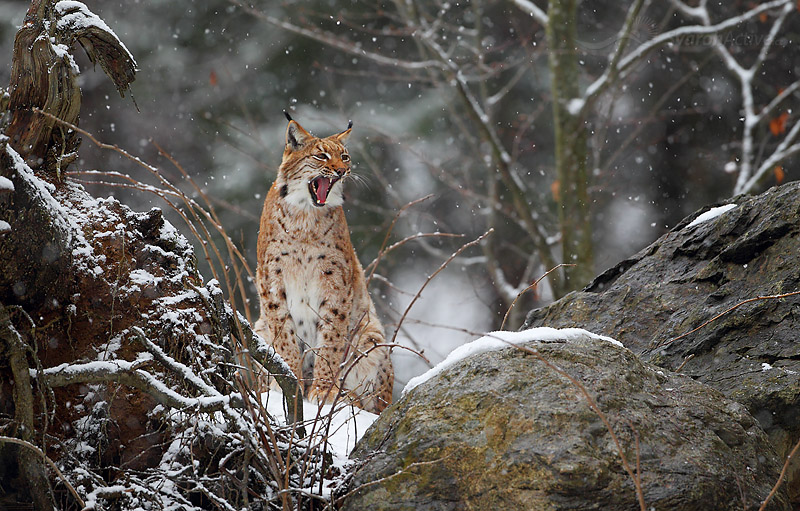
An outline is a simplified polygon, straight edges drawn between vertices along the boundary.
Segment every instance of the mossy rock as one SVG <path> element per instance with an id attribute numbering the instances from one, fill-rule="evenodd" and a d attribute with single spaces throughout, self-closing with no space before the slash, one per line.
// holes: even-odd
<path id="1" fill-rule="evenodd" d="M 800 182 L 792 182 L 753 197 L 742 196 L 729 201 L 734 207 L 704 222 L 692 224 L 703 211 L 695 212 L 654 243 L 604 273 L 582 291 L 573 293 L 550 305 L 530 312 L 523 328 L 542 326 L 560 328 L 577 326 L 617 339 L 644 360 L 674 371 L 680 367 L 683 373 L 744 404 L 769 436 L 779 457 L 784 460 L 800 437 L 800 295 L 761 299 L 756 298 L 800 291 Z M 789 494 L 796 505 L 800 505 L 800 464 L 795 463 L 788 473 Z"/>
<path id="2" fill-rule="evenodd" d="M 358 445 L 352 456 L 359 463 L 346 490 L 342 510 L 405 510 L 517 509 L 548 510 L 585 509 L 624 510 L 639 509 L 634 481 L 623 466 L 621 455 L 606 425 L 574 383 L 530 353 L 511 347 L 468 357 L 412 390 L 380 417 Z M 611 425 L 628 463 L 634 471 L 639 458 L 643 496 L 648 509 L 715 510 L 757 509 L 778 477 L 780 466 L 764 432 L 743 406 L 688 378 L 644 364 L 629 350 L 585 333 L 553 342 L 533 342 L 526 346 L 583 384 Z M 768 509 L 789 510 L 787 495 L 778 493 Z"/>

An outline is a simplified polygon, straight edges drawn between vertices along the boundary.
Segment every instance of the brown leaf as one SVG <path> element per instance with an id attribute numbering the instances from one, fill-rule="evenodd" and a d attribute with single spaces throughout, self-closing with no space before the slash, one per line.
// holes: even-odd
<path id="1" fill-rule="evenodd" d="M 785 178 L 785 173 L 782 167 L 782 166 L 779 165 L 774 168 L 774 172 L 776 183 L 777 184 L 781 184 L 784 182 Z"/>
<path id="2" fill-rule="evenodd" d="M 560 202 L 560 182 L 559 180 L 555 180 L 550 184 L 551 193 L 553 197 L 556 202 Z"/>
<path id="3" fill-rule="evenodd" d="M 785 132 L 786 128 L 786 123 L 789 116 L 788 112 L 783 112 L 777 117 L 770 120 L 770 130 L 773 135 L 777 136 Z"/>

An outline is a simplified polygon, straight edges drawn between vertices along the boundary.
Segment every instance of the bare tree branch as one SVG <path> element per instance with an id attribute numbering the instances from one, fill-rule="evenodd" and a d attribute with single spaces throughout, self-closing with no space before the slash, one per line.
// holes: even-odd
<path id="1" fill-rule="evenodd" d="M 781 7 L 792 6 L 791 0 L 774 0 L 758 6 L 738 16 L 733 17 L 716 24 L 682 26 L 658 35 L 640 45 L 619 60 L 616 66 L 616 73 L 621 74 L 640 61 L 651 51 L 677 39 L 698 36 L 713 36 L 737 26 L 746 21 L 756 18 L 762 13 Z M 581 98 L 574 99 L 570 106 L 570 112 L 574 115 L 583 115 L 588 107 L 613 83 L 611 72 L 607 71 L 589 85 Z M 681 11 L 699 17 L 706 13 L 705 9 L 684 7 Z M 680 2 L 674 0 L 673 4 L 677 6 Z"/>
<path id="2" fill-rule="evenodd" d="M 358 44 L 321 31 L 308 29 L 268 15 L 264 12 L 247 5 L 237 0 L 228 0 L 233 4 L 272 25 L 319 42 L 326 45 L 356 56 L 363 57 L 382 65 L 410 70 L 421 70 L 431 68 L 442 68 L 441 63 L 434 60 L 422 61 L 405 61 L 363 49 Z"/>
<path id="3" fill-rule="evenodd" d="M 546 25 L 548 22 L 548 16 L 545 11 L 540 8 L 534 4 L 532 0 L 511 0 L 515 5 L 522 10 L 528 13 L 538 22 L 542 25 Z"/>

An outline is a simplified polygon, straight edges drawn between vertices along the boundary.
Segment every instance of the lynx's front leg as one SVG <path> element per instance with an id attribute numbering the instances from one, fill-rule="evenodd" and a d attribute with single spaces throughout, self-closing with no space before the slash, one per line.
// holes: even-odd
<path id="1" fill-rule="evenodd" d="M 361 408 L 374 413 L 379 413 L 391 403 L 394 380 L 394 375 L 390 357 L 390 351 L 386 344 L 385 337 L 381 324 L 375 315 L 374 308 L 370 307 L 361 317 L 354 319 L 358 322 L 352 333 L 354 341 L 351 345 L 351 349 L 344 364 L 345 368 L 344 387 L 349 390 L 350 394 Z"/>
<path id="2" fill-rule="evenodd" d="M 255 326 L 255 330 L 267 343 L 271 345 L 292 370 L 298 380 L 301 389 L 304 389 L 303 370 L 303 354 L 295 338 L 295 324 L 288 310 L 285 285 L 282 280 L 269 278 L 269 273 L 259 271 L 257 277 L 261 301 L 261 315 Z M 276 276 L 281 271 L 278 267 L 269 268 Z M 270 388 L 268 384 L 262 386 L 262 391 L 266 391 Z"/>
<path id="3" fill-rule="evenodd" d="M 340 387 L 339 382 L 343 374 L 342 363 L 347 353 L 347 348 L 349 344 L 348 333 L 348 326 L 349 312 L 353 302 L 353 289 L 348 289 L 347 293 L 335 300 L 329 299 L 323 299 L 320 304 L 318 329 L 317 333 L 318 343 L 315 355 L 313 378 L 310 390 L 307 395 L 309 400 L 321 402 L 331 402 L 336 399 Z"/>

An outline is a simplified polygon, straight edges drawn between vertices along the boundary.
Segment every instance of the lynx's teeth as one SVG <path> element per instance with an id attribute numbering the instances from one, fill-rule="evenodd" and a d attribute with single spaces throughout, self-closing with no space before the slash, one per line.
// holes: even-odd
<path id="1" fill-rule="evenodd" d="M 332 178 L 324 176 L 318 176 L 309 182 L 309 188 L 313 201 L 316 206 L 323 206 L 326 204 L 330 191 L 335 183 L 338 181 L 338 178 Z"/>

